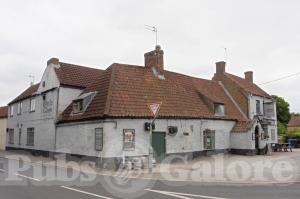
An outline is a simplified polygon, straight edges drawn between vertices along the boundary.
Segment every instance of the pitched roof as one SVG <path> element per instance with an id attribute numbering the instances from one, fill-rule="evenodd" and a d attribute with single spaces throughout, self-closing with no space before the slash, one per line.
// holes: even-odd
<path id="1" fill-rule="evenodd" d="M 3 106 L 5 107 L 0 107 L 0 118 L 7 118 L 8 116 L 8 106 Z"/>
<path id="2" fill-rule="evenodd" d="M 60 84 L 70 86 L 85 88 L 93 82 L 97 80 L 103 71 L 99 69 L 87 67 L 76 65 L 60 62 L 59 63 L 60 67 L 59 68 L 55 68 L 55 71 L 59 80 Z"/>
<path id="3" fill-rule="evenodd" d="M 245 121 L 240 121 L 236 122 L 236 123 L 232 130 L 230 131 L 233 133 L 241 133 L 248 132 L 253 126 L 255 122 L 255 120 L 249 120 Z"/>
<path id="4" fill-rule="evenodd" d="M 291 115 L 291 119 L 288 124 L 288 127 L 300 127 L 300 116 L 297 116 L 293 114 Z"/>
<path id="5" fill-rule="evenodd" d="M 201 79 L 180 74 L 168 71 L 164 71 L 165 80 L 158 79 L 151 69 L 139 66 L 119 64 L 113 64 L 102 73 L 94 84 L 89 86 L 84 92 L 98 91 L 96 95 L 84 113 L 72 115 L 72 105 L 66 109 L 62 115 L 61 122 L 109 117 L 147 118 L 152 117 L 147 108 L 147 103 L 156 102 L 163 102 L 159 113 L 159 117 L 164 118 L 200 118 L 223 119 L 229 119 L 234 120 L 244 118 L 226 94 L 221 86 L 215 81 Z M 226 117 L 215 116 L 213 112 L 204 102 L 201 97 L 201 94 L 204 95 L 212 101 L 217 103 L 221 102 L 225 104 L 226 110 Z"/>
<path id="6" fill-rule="evenodd" d="M 34 84 L 36 85 L 33 85 L 29 87 L 23 92 L 13 100 L 8 104 L 16 103 L 17 102 L 25 99 L 35 95 L 36 91 L 38 90 L 39 84 Z"/>
<path id="7" fill-rule="evenodd" d="M 254 83 L 252 83 L 248 81 L 243 78 L 227 73 L 225 75 L 237 84 L 243 89 L 248 92 L 258 96 L 269 98 L 272 98 L 268 93 L 263 90 L 258 86 Z"/>

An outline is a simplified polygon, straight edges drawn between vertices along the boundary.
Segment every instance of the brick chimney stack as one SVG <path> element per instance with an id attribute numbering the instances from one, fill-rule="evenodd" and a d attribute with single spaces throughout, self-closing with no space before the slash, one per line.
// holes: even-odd
<path id="1" fill-rule="evenodd" d="M 245 72 L 245 78 L 248 82 L 253 83 L 253 71 L 249 71 Z"/>
<path id="2" fill-rule="evenodd" d="M 158 45 L 157 44 L 154 51 L 151 51 L 144 54 L 145 60 L 145 66 L 146 68 L 150 68 L 155 67 L 157 70 L 162 71 L 164 70 L 164 62 L 163 57 L 164 53 L 160 46 Z"/>
<path id="3" fill-rule="evenodd" d="M 226 71 L 226 62 L 222 61 L 218 62 L 216 62 L 216 75 L 224 75 Z"/>

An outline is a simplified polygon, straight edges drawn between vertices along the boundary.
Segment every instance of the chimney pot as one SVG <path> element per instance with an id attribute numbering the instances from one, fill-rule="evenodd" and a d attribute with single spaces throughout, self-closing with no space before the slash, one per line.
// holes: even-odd
<path id="1" fill-rule="evenodd" d="M 218 62 L 216 62 L 216 74 L 219 75 L 224 75 L 226 71 L 226 62 L 222 61 Z"/>
<path id="2" fill-rule="evenodd" d="M 53 64 L 54 65 L 59 65 L 59 59 L 57 58 L 52 58 L 47 61 L 47 65 Z"/>
<path id="3" fill-rule="evenodd" d="M 245 72 L 245 78 L 248 82 L 253 83 L 253 71 L 249 71 Z"/>
<path id="4" fill-rule="evenodd" d="M 160 45 L 156 45 L 155 50 L 148 52 L 144 54 L 145 60 L 145 66 L 146 68 L 150 68 L 155 67 L 157 70 L 162 71 L 164 70 L 164 62 L 163 57 L 164 53 Z"/>

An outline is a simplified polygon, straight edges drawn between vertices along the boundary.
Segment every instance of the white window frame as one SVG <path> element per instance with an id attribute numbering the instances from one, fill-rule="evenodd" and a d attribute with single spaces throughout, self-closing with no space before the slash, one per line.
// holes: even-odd
<path id="1" fill-rule="evenodd" d="M 17 114 L 20 115 L 22 114 L 22 102 L 19 102 L 17 105 Z"/>
<path id="2" fill-rule="evenodd" d="M 36 99 L 35 98 L 31 98 L 30 101 L 30 112 L 34 112 L 35 111 L 36 103 Z"/>
<path id="3" fill-rule="evenodd" d="M 12 104 L 10 107 L 10 117 L 13 117 L 14 113 L 14 106 Z"/>
<path id="4" fill-rule="evenodd" d="M 206 150 L 214 150 L 215 148 L 215 142 L 216 144 L 215 137 L 215 130 L 207 129 L 206 128 L 203 132 L 203 149 Z"/>
<path id="5" fill-rule="evenodd" d="M 217 116 L 225 116 L 225 105 L 220 103 L 214 103 L 214 114 Z"/>
<path id="6" fill-rule="evenodd" d="M 73 101 L 73 112 L 74 114 L 81 113 L 84 111 L 83 99 L 79 100 Z"/>
<path id="7" fill-rule="evenodd" d="M 255 106 L 256 110 L 256 115 L 261 115 L 262 114 L 261 107 L 261 101 L 260 100 L 256 100 Z"/>

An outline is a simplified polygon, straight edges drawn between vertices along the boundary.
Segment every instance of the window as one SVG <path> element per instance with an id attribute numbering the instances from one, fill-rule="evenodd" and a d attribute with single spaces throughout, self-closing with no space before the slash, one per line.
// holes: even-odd
<path id="1" fill-rule="evenodd" d="M 74 101 L 73 104 L 73 113 L 76 113 L 74 114 L 78 113 L 83 112 L 84 108 L 83 107 L 83 100 L 76 100 L 78 101 Z"/>
<path id="2" fill-rule="evenodd" d="M 32 98 L 30 100 L 30 112 L 34 112 L 35 110 L 35 100 L 36 99 Z"/>
<path id="3" fill-rule="evenodd" d="M 205 131 L 204 129 L 203 136 L 204 139 L 202 140 L 204 141 L 203 146 L 204 144 L 204 150 L 211 150 L 215 149 L 215 132 L 214 130 L 206 129 Z"/>
<path id="4" fill-rule="evenodd" d="M 133 129 L 124 129 L 123 132 L 123 149 L 126 150 L 133 150 L 135 147 L 135 130 Z"/>
<path id="5" fill-rule="evenodd" d="M 95 150 L 98 151 L 102 151 L 103 149 L 103 128 L 96 128 L 95 131 Z"/>
<path id="6" fill-rule="evenodd" d="M 22 102 L 21 102 L 17 104 L 17 114 L 20 115 L 22 111 Z"/>
<path id="7" fill-rule="evenodd" d="M 14 129 L 8 129 L 8 135 L 9 133 L 8 138 L 8 143 L 10 144 L 14 144 Z"/>
<path id="8" fill-rule="evenodd" d="M 263 135 L 263 139 L 268 139 L 269 137 L 268 131 L 269 131 L 268 125 L 263 125 L 262 127 L 263 129 L 263 133 L 264 131 Z"/>
<path id="9" fill-rule="evenodd" d="M 214 106 L 214 111 L 215 115 L 220 116 L 224 116 L 225 114 L 225 108 L 224 104 L 215 103 Z"/>
<path id="10" fill-rule="evenodd" d="M 14 110 L 13 106 L 10 106 L 10 115 L 12 118 L 14 111 Z"/>
<path id="11" fill-rule="evenodd" d="M 20 129 L 19 127 L 19 145 L 21 145 L 22 131 L 21 127 Z"/>
<path id="12" fill-rule="evenodd" d="M 256 100 L 256 115 L 261 115 L 261 105 L 260 100 Z"/>
<path id="13" fill-rule="evenodd" d="M 43 81 L 42 84 L 43 87 L 45 87 L 45 81 Z"/>
<path id="14" fill-rule="evenodd" d="M 27 145 L 30 146 L 34 146 L 34 128 L 27 128 Z"/>

